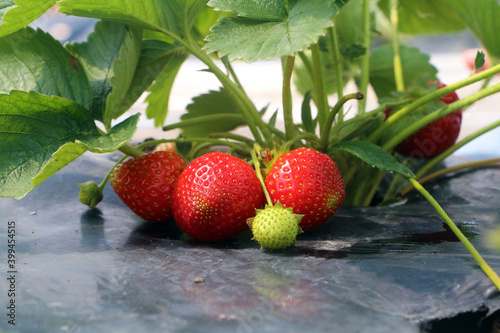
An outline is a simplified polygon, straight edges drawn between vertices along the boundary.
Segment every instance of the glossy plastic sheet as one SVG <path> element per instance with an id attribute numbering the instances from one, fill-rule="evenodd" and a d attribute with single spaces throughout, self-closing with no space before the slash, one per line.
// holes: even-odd
<path id="1" fill-rule="evenodd" d="M 104 200 L 92 211 L 78 202 L 78 183 L 100 179 L 113 164 L 112 156 L 85 155 L 45 182 L 22 200 L 0 199 L 0 227 L 2 275 L 0 286 L 2 292 L 0 330 L 19 332 L 356 332 L 435 332 L 437 328 L 460 319 L 466 321 L 460 327 L 468 332 L 488 332 L 495 312 L 500 308 L 500 295 L 488 278 L 427 202 L 417 196 L 411 196 L 405 205 L 386 208 L 343 208 L 325 226 L 299 236 L 296 247 L 280 252 L 261 251 L 248 232 L 229 242 L 210 244 L 190 239 L 172 223 L 168 224 L 147 223 L 132 214 L 107 185 Z M 500 273 L 500 254 L 485 246 L 485 235 L 499 223 L 500 169 L 482 169 L 459 175 L 428 185 L 432 193 L 495 270 Z M 16 242 L 16 326 L 8 325 L 7 234 L 9 220 L 16 223 Z"/>

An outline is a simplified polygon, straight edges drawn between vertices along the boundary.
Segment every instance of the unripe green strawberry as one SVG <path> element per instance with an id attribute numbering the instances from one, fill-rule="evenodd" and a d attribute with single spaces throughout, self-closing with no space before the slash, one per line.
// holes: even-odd
<path id="1" fill-rule="evenodd" d="M 251 229 L 253 234 L 253 239 L 257 241 L 261 246 L 261 248 L 266 248 L 272 250 L 284 249 L 289 246 L 295 245 L 297 234 L 302 233 L 302 229 L 299 227 L 299 223 L 303 216 L 294 214 L 292 208 L 284 208 L 278 201 L 274 206 L 266 205 L 264 209 L 256 209 L 257 213 L 255 217 L 248 219 L 247 222 Z"/>

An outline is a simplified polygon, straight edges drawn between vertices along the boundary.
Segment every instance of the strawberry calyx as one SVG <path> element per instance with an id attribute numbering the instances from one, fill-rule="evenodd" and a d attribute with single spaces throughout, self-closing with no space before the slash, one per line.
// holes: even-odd
<path id="1" fill-rule="evenodd" d="M 92 181 L 88 181 L 77 185 L 80 187 L 79 197 L 79 201 L 93 209 L 98 203 L 102 201 L 103 197 L 103 193 L 102 189 L 96 182 Z"/>

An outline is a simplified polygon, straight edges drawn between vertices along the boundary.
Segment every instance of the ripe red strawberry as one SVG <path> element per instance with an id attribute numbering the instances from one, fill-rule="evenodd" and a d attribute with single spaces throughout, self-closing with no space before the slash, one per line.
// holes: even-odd
<path id="1" fill-rule="evenodd" d="M 453 145 L 458 137 L 460 131 L 462 116 L 462 110 L 460 109 L 431 123 L 411 135 L 395 147 L 395 151 L 405 156 L 417 158 L 431 158 L 437 156 Z M 446 104 L 450 104 L 459 100 L 455 91 L 441 97 L 440 100 Z M 390 114 L 391 108 L 384 111 L 387 117 Z M 445 87 L 445 84 L 439 83 L 437 89 Z M 437 82 L 428 82 L 432 84 Z"/>
<path id="2" fill-rule="evenodd" d="M 246 162 L 229 154 L 214 152 L 203 155 L 196 159 L 187 166 L 180 176 L 173 195 L 173 210 L 174 218 L 181 229 L 193 238 L 205 241 L 220 241 L 236 236 L 248 228 L 245 220 L 256 215 L 256 208 L 262 208 L 264 201 L 264 194 L 254 169 Z"/>
<path id="3" fill-rule="evenodd" d="M 279 201 L 285 208 L 292 208 L 294 214 L 305 215 L 298 225 L 305 231 L 311 230 L 323 224 L 334 215 L 344 200 L 345 194 L 343 181 L 336 164 L 329 156 L 309 148 L 298 148 L 280 156 L 269 170 L 265 180 L 266 187 L 274 204 Z"/>
<path id="4" fill-rule="evenodd" d="M 136 214 L 146 220 L 151 221 L 165 221 L 172 219 L 172 209 L 171 205 L 174 188 L 176 182 L 186 164 L 183 158 L 173 152 L 157 151 L 129 159 L 117 166 L 112 172 L 110 178 L 111 186 L 123 202 Z"/>

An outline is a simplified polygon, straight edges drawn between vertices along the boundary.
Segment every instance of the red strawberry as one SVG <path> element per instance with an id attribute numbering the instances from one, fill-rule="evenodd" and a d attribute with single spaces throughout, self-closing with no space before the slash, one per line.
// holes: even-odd
<path id="1" fill-rule="evenodd" d="M 462 110 L 460 109 L 431 123 L 411 135 L 399 144 L 395 149 L 395 151 L 405 156 L 417 158 L 431 158 L 437 156 L 449 148 L 455 143 L 460 131 L 462 116 Z M 441 97 L 440 100 L 446 104 L 450 104 L 459 100 L 455 91 Z M 388 109 L 384 111 L 387 117 L 392 110 Z M 445 87 L 445 84 L 439 83 L 437 89 Z M 428 83 L 436 83 L 435 81 Z"/>
<path id="2" fill-rule="evenodd" d="M 203 155 L 196 159 L 187 166 L 180 176 L 173 195 L 173 210 L 174 218 L 181 229 L 194 238 L 205 241 L 219 241 L 231 238 L 243 232 L 247 228 L 246 219 L 255 216 L 256 208 L 261 208 L 264 202 L 264 194 L 254 169 L 246 162 L 229 154 L 214 152 Z"/>
<path id="3" fill-rule="evenodd" d="M 344 184 L 336 164 L 329 156 L 309 148 L 298 148 L 280 156 L 269 170 L 265 180 L 266 187 L 274 204 L 279 201 L 285 208 L 292 208 L 294 214 L 304 215 L 299 225 L 304 231 L 311 230 L 325 223 L 339 208 L 345 198 Z"/>
<path id="4" fill-rule="evenodd" d="M 112 172 L 110 178 L 111 186 L 123 202 L 136 214 L 146 220 L 151 221 L 164 221 L 172 219 L 172 211 L 171 202 L 175 184 L 186 163 L 179 155 L 171 152 L 157 151 L 132 158 L 118 165 Z"/>

